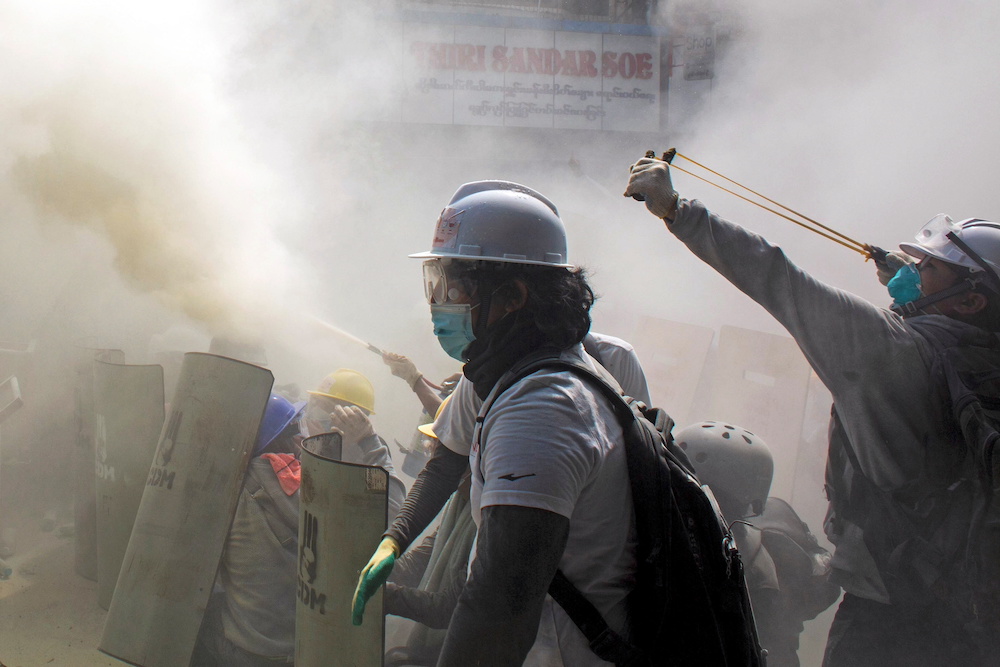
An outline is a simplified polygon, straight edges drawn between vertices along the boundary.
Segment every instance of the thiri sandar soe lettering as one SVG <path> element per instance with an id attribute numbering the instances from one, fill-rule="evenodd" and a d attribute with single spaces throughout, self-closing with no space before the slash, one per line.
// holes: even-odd
<path id="1" fill-rule="evenodd" d="M 487 54 L 487 45 L 419 42 L 412 42 L 410 50 L 420 66 L 429 69 L 464 71 L 493 71 L 499 73 L 515 73 L 596 78 L 651 79 L 653 75 L 653 54 L 648 52 L 626 52 L 604 51 L 599 54 L 592 50 L 563 50 L 552 48 L 512 47 L 501 45 L 493 46 Z"/>

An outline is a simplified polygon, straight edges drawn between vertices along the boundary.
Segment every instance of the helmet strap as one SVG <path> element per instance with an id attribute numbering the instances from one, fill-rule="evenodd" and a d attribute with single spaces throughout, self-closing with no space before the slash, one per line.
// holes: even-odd
<path id="1" fill-rule="evenodd" d="M 975 289 L 978 283 L 974 280 L 970 278 L 965 278 L 951 287 L 902 305 L 893 304 L 889 309 L 905 318 L 916 315 L 929 314 L 923 312 L 926 307 L 958 294 Z"/>
<path id="2" fill-rule="evenodd" d="M 977 264 L 982 268 L 985 273 L 985 280 L 983 280 L 987 287 L 995 293 L 1000 294 L 1000 279 L 990 265 L 977 253 L 973 250 L 954 232 L 949 232 L 945 236 L 964 253 Z"/>

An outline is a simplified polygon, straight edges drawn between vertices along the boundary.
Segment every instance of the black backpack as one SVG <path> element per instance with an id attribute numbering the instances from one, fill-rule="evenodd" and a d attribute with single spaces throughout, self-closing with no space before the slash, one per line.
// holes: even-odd
<path id="1" fill-rule="evenodd" d="M 634 506 L 638 541 L 636 582 L 628 600 L 631 644 L 612 630 L 597 610 L 559 570 L 548 592 L 559 603 L 588 639 L 592 650 L 600 657 L 619 666 L 678 665 L 732 667 L 757 667 L 765 664 L 764 653 L 760 646 L 744 577 L 742 562 L 734 541 L 713 500 L 701 486 L 684 452 L 674 444 L 671 432 L 674 423 L 666 413 L 625 396 L 589 368 L 548 355 L 526 357 L 500 379 L 492 397 L 480 413 L 480 424 L 497 398 L 519 380 L 542 369 L 563 370 L 575 374 L 608 399 L 623 429 L 628 472 Z"/>

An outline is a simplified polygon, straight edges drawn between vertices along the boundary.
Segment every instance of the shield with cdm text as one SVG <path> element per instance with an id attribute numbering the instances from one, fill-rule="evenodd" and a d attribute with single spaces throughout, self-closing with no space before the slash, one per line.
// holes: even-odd
<path id="1" fill-rule="evenodd" d="M 171 667 L 189 664 L 242 487 L 243 479 L 273 382 L 271 371 L 247 363 L 205 353 L 186 353 L 178 383 L 152 459 L 142 497 L 106 619 L 99 650 L 125 662 L 146 667 Z"/>
<path id="2" fill-rule="evenodd" d="M 329 455 L 340 448 L 332 441 L 337 434 L 323 434 L 305 439 L 302 451 L 302 479 L 300 502 L 298 596 L 296 619 L 295 664 L 299 667 L 316 667 L 336 664 L 362 667 L 383 665 L 384 648 L 384 621 L 382 591 L 378 592 L 367 604 L 363 624 L 359 626 L 352 625 L 352 599 L 360 572 L 381 540 L 387 524 L 389 475 L 383 468 L 344 463 Z"/>

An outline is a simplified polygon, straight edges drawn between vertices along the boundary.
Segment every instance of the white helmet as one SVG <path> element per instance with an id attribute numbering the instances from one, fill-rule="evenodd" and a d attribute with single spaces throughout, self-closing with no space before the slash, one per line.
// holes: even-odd
<path id="1" fill-rule="evenodd" d="M 408 255 L 423 259 L 448 258 L 471 261 L 483 261 L 543 265 L 571 268 L 567 260 L 567 242 L 565 228 L 554 204 L 535 190 L 510 181 L 477 181 L 462 185 L 439 216 L 431 249 L 426 252 Z"/>
<path id="2" fill-rule="evenodd" d="M 674 434 L 675 441 L 687 454 L 700 481 L 710 487 L 714 495 L 725 505 L 724 500 L 730 501 L 734 507 L 723 507 L 723 511 L 736 512 L 742 515 L 750 505 L 752 515 L 759 515 L 769 494 L 773 473 L 773 460 L 767 445 L 757 436 L 743 428 L 716 421 L 704 421 L 684 428 Z M 729 520 L 741 517 L 732 515 Z"/>
<path id="3" fill-rule="evenodd" d="M 955 223 L 946 214 L 938 214 L 927 223 L 915 236 L 917 243 L 901 243 L 900 248 L 908 254 L 919 259 L 929 255 L 942 261 L 970 269 L 974 274 L 987 272 L 986 285 L 997 289 L 1000 285 L 1000 224 L 980 219 L 972 218 Z"/>

